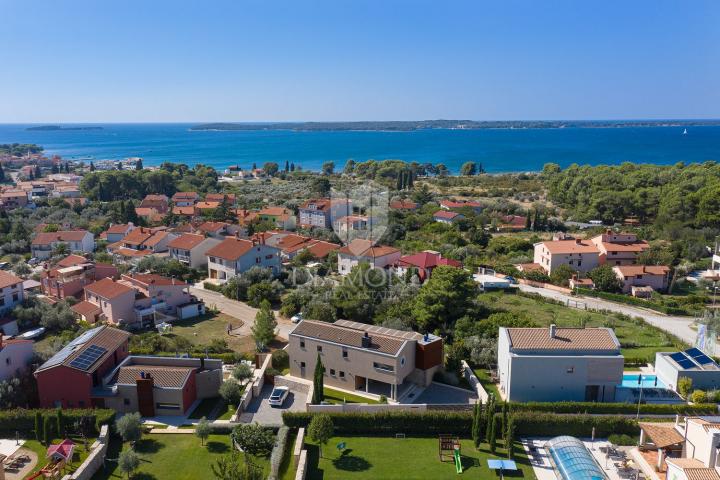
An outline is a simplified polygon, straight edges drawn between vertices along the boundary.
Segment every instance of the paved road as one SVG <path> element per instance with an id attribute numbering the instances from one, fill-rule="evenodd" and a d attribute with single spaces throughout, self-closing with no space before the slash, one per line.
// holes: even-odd
<path id="1" fill-rule="evenodd" d="M 243 321 L 243 325 L 239 328 L 237 333 L 241 335 L 251 335 L 251 331 L 258 309 L 250 306 L 243 302 L 238 301 L 226 298 L 222 294 L 192 286 L 189 291 L 198 298 L 204 300 L 207 307 L 215 307 L 222 312 Z M 278 337 L 287 341 L 289 332 L 294 326 L 290 321 L 280 317 L 277 311 L 275 311 L 276 318 L 278 323 Z"/>
<path id="2" fill-rule="evenodd" d="M 548 298 L 556 299 L 572 306 L 578 303 L 587 305 L 587 308 L 593 309 L 614 311 L 635 317 L 640 317 L 649 323 L 663 330 L 676 336 L 691 345 L 695 343 L 697 332 L 690 327 L 695 322 L 693 318 L 689 317 L 671 316 L 658 313 L 647 310 L 592 297 L 578 296 L 573 296 L 552 290 L 524 285 L 520 285 L 520 290 L 524 292 L 536 293 Z M 581 304 L 579 308 L 585 308 Z"/>

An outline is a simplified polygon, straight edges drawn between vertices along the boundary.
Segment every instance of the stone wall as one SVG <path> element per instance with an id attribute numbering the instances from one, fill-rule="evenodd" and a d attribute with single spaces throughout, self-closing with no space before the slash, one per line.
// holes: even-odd
<path id="1" fill-rule="evenodd" d="M 482 400 L 483 404 L 487 404 L 489 395 L 488 394 L 473 371 L 464 359 L 461 363 L 462 369 L 462 373 L 464 377 L 469 383 L 472 389 L 476 391 L 478 398 Z"/>
<path id="2" fill-rule="evenodd" d="M 99 469 L 103 466 L 109 442 L 109 429 L 108 425 L 103 425 L 97 440 L 92 444 L 90 453 L 86 459 L 72 475 L 68 474 L 61 480 L 90 480 Z"/>

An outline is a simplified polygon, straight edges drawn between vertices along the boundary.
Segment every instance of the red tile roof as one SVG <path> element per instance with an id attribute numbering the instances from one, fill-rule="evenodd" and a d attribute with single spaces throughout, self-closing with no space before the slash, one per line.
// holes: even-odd
<path id="1" fill-rule="evenodd" d="M 236 260 L 244 255 L 248 252 L 255 246 L 253 242 L 249 240 L 240 239 L 228 237 L 219 244 L 207 251 L 208 256 L 218 257 L 227 260 Z"/>
<path id="2" fill-rule="evenodd" d="M 599 253 L 598 249 L 590 240 L 572 239 L 568 240 L 546 241 L 542 243 L 548 251 L 552 254 L 588 253 Z"/>
<path id="3" fill-rule="evenodd" d="M 193 206 L 175 206 L 172 211 L 173 214 L 177 215 L 181 215 L 190 216 L 195 215 L 195 207 Z"/>
<path id="4" fill-rule="evenodd" d="M 101 308 L 94 304 L 90 302 L 86 301 L 82 301 L 70 307 L 74 312 L 87 318 L 88 317 L 95 316 L 101 312 Z"/>
<path id="5" fill-rule="evenodd" d="M 418 208 L 418 204 L 409 200 L 398 200 L 396 201 L 392 201 L 389 205 L 391 209 L 410 210 L 414 210 Z"/>
<path id="6" fill-rule="evenodd" d="M 104 278 L 85 287 L 85 290 L 93 294 L 106 299 L 112 299 L 132 291 L 133 289 L 120 283 L 116 282 L 109 278 Z"/>
<path id="7" fill-rule="evenodd" d="M 201 235 L 187 233 L 180 236 L 168 243 L 168 247 L 186 250 L 190 250 L 204 241 L 205 237 Z"/>
<path id="8" fill-rule="evenodd" d="M 328 242 L 323 241 L 319 241 L 306 248 L 308 251 L 313 254 L 313 256 L 319 259 L 325 258 L 328 254 L 332 252 L 340 249 L 340 245 Z"/>
<path id="9" fill-rule="evenodd" d="M 230 224 L 223 222 L 217 222 L 210 221 L 200 224 L 197 228 L 198 230 L 209 233 L 217 233 L 218 231 L 226 229 Z"/>
<path id="10" fill-rule="evenodd" d="M 58 261 L 55 266 L 61 268 L 74 266 L 91 262 L 83 256 L 71 254 Z"/>
<path id="11" fill-rule="evenodd" d="M 670 271 L 670 267 L 666 266 L 642 265 L 624 265 L 612 267 L 621 273 L 625 277 L 644 275 L 651 275 L 666 276 Z"/>
<path id="12" fill-rule="evenodd" d="M 154 274 L 146 274 L 136 273 L 129 275 L 123 275 L 122 279 L 143 285 L 147 286 L 152 285 L 166 286 L 175 285 L 181 285 L 185 286 L 188 285 L 186 282 L 172 278 Z"/>
<path id="13" fill-rule="evenodd" d="M 55 242 L 75 242 L 82 241 L 85 236 L 88 232 L 85 230 L 79 230 L 75 231 L 63 231 L 38 233 L 31 243 L 34 245 L 48 245 Z"/>
<path id="14" fill-rule="evenodd" d="M 338 253 L 345 254 L 357 257 L 368 257 L 375 258 L 397 253 L 400 251 L 394 247 L 386 246 L 374 246 L 371 241 L 362 239 L 355 239 L 349 244 L 338 249 Z"/>
<path id="15" fill-rule="evenodd" d="M 121 366 L 113 379 L 111 383 L 115 383 L 125 385 L 136 385 L 136 381 L 141 378 L 141 373 L 150 374 L 154 380 L 153 384 L 158 387 L 179 389 L 184 387 L 190 375 L 196 369 L 193 367 L 176 367 L 145 365 L 129 365 L 127 366 Z"/>
<path id="16" fill-rule="evenodd" d="M 451 220 L 456 218 L 456 217 L 460 216 L 460 214 L 456 212 L 452 212 L 443 210 L 439 210 L 433 214 L 434 219 L 435 218 L 439 218 Z"/>
<path id="17" fill-rule="evenodd" d="M 442 265 L 452 266 L 458 268 L 462 268 L 462 263 L 455 260 L 442 257 L 439 253 L 426 251 L 402 257 L 397 261 L 398 265 L 409 266 L 415 266 L 419 268 L 431 268 Z"/>
<path id="18" fill-rule="evenodd" d="M 311 199 L 304 202 L 299 208 L 302 209 L 310 209 L 310 206 L 313 205 L 315 206 L 314 211 L 323 211 L 329 209 L 331 205 L 331 200 L 326 198 L 321 198 L 319 199 Z"/>
<path id="19" fill-rule="evenodd" d="M 23 282 L 23 279 L 16 276 L 5 271 L 0 271 L 0 289 L 3 288 L 18 284 Z"/>
<path id="20" fill-rule="evenodd" d="M 127 232 L 128 228 L 132 228 L 133 227 L 129 224 L 114 224 L 116 225 L 111 225 L 106 231 L 107 233 L 112 234 L 118 234 Z"/>
<path id="21" fill-rule="evenodd" d="M 172 200 L 173 202 L 184 201 L 194 201 L 199 198 L 199 195 L 195 192 L 178 192 L 173 195 Z"/>

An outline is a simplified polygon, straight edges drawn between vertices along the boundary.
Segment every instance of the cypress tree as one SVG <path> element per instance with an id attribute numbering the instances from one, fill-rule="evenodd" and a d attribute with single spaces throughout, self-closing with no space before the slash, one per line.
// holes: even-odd
<path id="1" fill-rule="evenodd" d="M 44 443 L 47 447 L 50 445 L 53 437 L 52 433 L 52 420 L 50 416 L 45 416 L 43 420 L 43 435 Z"/>
<path id="2" fill-rule="evenodd" d="M 42 442 L 44 437 L 43 434 L 43 417 L 41 412 L 38 409 L 35 413 L 35 437 L 38 442 Z"/>
<path id="3" fill-rule="evenodd" d="M 325 369 L 322 363 L 321 358 L 318 352 L 317 359 L 314 373 L 313 386 L 314 386 L 312 402 L 314 404 L 320 404 L 324 399 L 324 375 Z"/>
<path id="4" fill-rule="evenodd" d="M 488 403 L 486 407 L 486 420 L 485 437 L 489 443 L 491 436 L 492 425 L 494 424 L 495 406 L 495 397 L 491 394 L 489 398 Z"/>
<path id="5" fill-rule="evenodd" d="M 295 171 L 295 166 L 294 162 L 291 162 L 290 167 L 290 171 L 293 172 Z"/>
<path id="6" fill-rule="evenodd" d="M 482 440 L 482 417 L 483 409 L 482 400 L 478 398 L 478 401 L 475 406 L 474 413 L 472 429 L 472 436 L 475 447 L 478 448 Z"/>
<path id="7" fill-rule="evenodd" d="M 402 191 L 402 172 L 398 172 L 397 176 L 396 177 L 396 190 L 400 191 L 401 189 Z"/>
<path id="8" fill-rule="evenodd" d="M 41 169 L 39 165 L 36 165 L 35 168 L 35 176 L 36 178 L 40 178 L 42 174 L 41 173 Z"/>
<path id="9" fill-rule="evenodd" d="M 514 442 L 515 428 L 514 418 L 511 414 L 508 419 L 505 434 L 504 433 L 505 447 L 509 459 L 512 459 L 514 456 L 513 446 Z"/>
<path id="10" fill-rule="evenodd" d="M 57 431 L 59 437 L 62 437 L 64 434 L 64 419 L 62 411 L 59 407 L 56 413 L 56 433 Z"/>
<path id="11" fill-rule="evenodd" d="M 284 172 L 289 172 L 289 161 L 286 160 L 284 170 L 286 171 Z"/>
<path id="12" fill-rule="evenodd" d="M 3 167 L 2 169 L 2 164 L 0 164 L 0 182 L 6 181 L 5 180 L 5 173 Z"/>
<path id="13" fill-rule="evenodd" d="M 532 213 L 528 210 L 526 217 L 525 228 L 526 230 L 530 230 L 532 225 L 531 214 Z"/>
<path id="14" fill-rule="evenodd" d="M 538 210 L 535 210 L 534 215 L 533 227 L 533 231 L 537 231 L 539 229 L 540 225 L 540 215 Z"/>
<path id="15" fill-rule="evenodd" d="M 501 432 L 503 435 L 506 430 L 507 422 L 507 402 L 503 401 L 502 406 L 502 415 Z"/>
<path id="16" fill-rule="evenodd" d="M 69 162 L 66 162 L 65 165 L 65 173 L 70 173 L 70 171 Z"/>
<path id="17" fill-rule="evenodd" d="M 95 170 L 94 162 L 91 162 L 90 165 L 90 171 L 92 172 L 96 171 Z"/>
<path id="18" fill-rule="evenodd" d="M 488 441 L 490 448 L 491 453 L 495 454 L 496 450 L 496 434 L 497 436 L 496 427 L 496 421 L 494 413 L 490 416 L 490 435 Z"/>

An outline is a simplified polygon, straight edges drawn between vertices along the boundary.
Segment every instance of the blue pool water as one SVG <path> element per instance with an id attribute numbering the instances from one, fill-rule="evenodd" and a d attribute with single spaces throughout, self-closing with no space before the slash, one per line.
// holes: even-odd
<path id="1" fill-rule="evenodd" d="M 644 388 L 666 388 L 666 385 L 655 375 L 642 375 L 642 383 L 639 383 L 639 375 L 635 374 L 623 374 L 622 387 L 631 387 L 638 388 L 641 386 Z"/>

